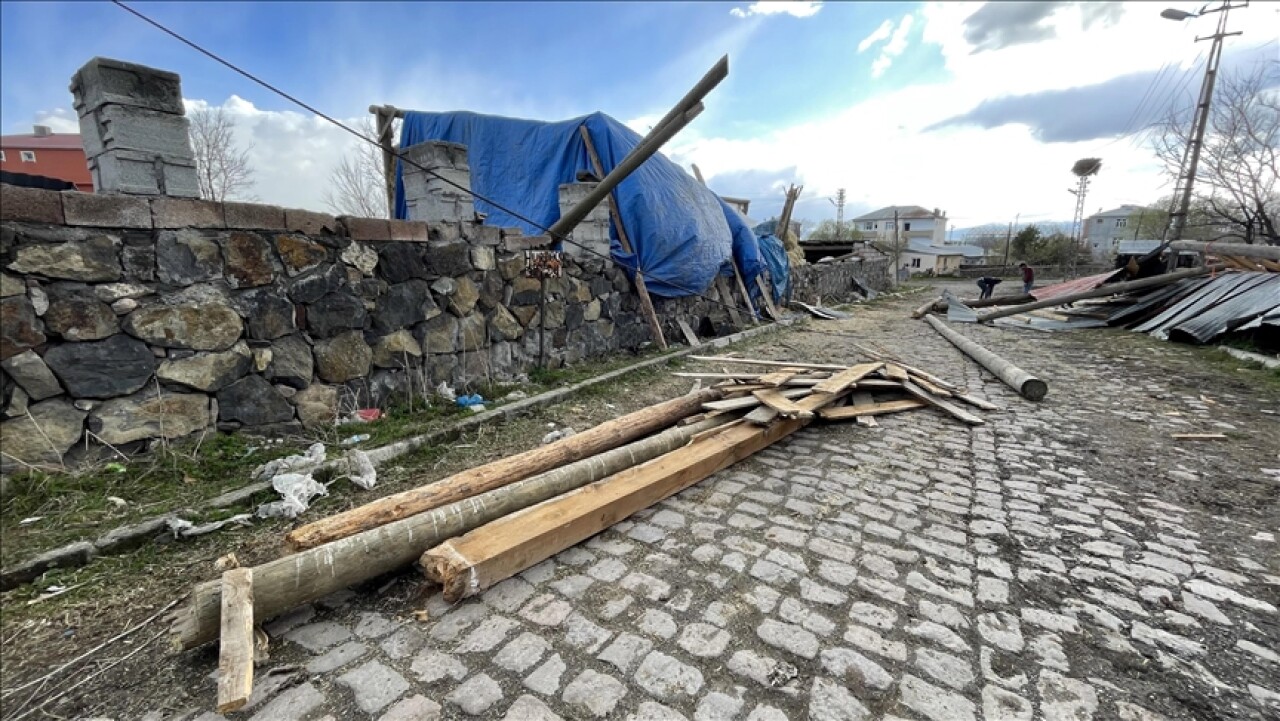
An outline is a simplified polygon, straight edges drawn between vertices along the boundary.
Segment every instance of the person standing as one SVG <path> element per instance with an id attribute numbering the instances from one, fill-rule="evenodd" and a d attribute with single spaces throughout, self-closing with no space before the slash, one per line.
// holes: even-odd
<path id="1" fill-rule="evenodd" d="M 898 272 L 898 280 L 900 283 L 907 282 L 910 278 L 911 273 L 910 268 L 905 262 L 901 267 Z"/>
<path id="2" fill-rule="evenodd" d="M 1003 281 L 998 278 L 987 276 L 983 276 L 976 282 L 980 290 L 980 294 L 979 299 L 984 299 L 992 297 L 993 291 L 996 285 Z"/>
<path id="3" fill-rule="evenodd" d="M 1031 292 L 1034 282 L 1034 270 L 1024 262 L 1019 263 L 1023 282 L 1023 290 L 1024 294 L 1028 294 Z"/>

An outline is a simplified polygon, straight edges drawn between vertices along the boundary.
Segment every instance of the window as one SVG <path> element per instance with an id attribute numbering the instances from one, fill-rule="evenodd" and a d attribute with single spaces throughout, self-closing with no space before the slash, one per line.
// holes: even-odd
<path id="1" fill-rule="evenodd" d="M 1097 224 L 1102 224 L 1104 221 L 1104 219 L 1102 218 L 1098 218 L 1096 221 Z"/>
<path id="2" fill-rule="evenodd" d="M 906 231 L 910 231 L 911 227 L 911 226 L 910 222 L 905 222 L 904 225 L 903 230 Z"/>
<path id="3" fill-rule="evenodd" d="M 4 162 L 6 160 L 4 151 L 0 149 L 0 162 Z"/>
<path id="4" fill-rule="evenodd" d="M 871 230 L 875 229 L 875 224 L 871 222 L 864 222 L 864 230 Z"/>
<path id="5" fill-rule="evenodd" d="M 1115 220 L 1115 228 L 1122 228 L 1127 226 L 1127 218 L 1119 218 Z"/>
<path id="6" fill-rule="evenodd" d="M 21 162 L 36 162 L 36 156 L 34 151 L 29 151 L 25 150 L 20 152 Z"/>
<path id="7" fill-rule="evenodd" d="M 911 263 L 912 267 L 917 268 L 921 267 L 921 259 L 917 257 L 912 259 Z"/>

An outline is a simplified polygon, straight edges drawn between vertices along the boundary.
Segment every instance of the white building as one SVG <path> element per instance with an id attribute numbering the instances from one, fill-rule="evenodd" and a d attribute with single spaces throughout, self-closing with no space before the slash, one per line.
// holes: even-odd
<path id="1" fill-rule="evenodd" d="M 1138 218 L 1144 209 L 1142 206 L 1126 204 L 1107 211 L 1100 210 L 1084 220 L 1081 232 L 1082 241 L 1089 249 L 1094 260 L 1107 260 L 1115 257 L 1121 242 L 1134 240 Z"/>
<path id="2" fill-rule="evenodd" d="M 931 211 L 920 206 L 908 205 L 906 206 L 889 206 L 855 218 L 851 222 L 851 226 L 860 233 L 863 239 L 871 241 L 892 241 L 897 237 L 902 242 L 914 240 L 923 240 L 926 245 L 940 247 L 944 245 L 947 219 L 945 213 L 936 208 Z M 897 222 L 895 234 L 895 213 Z"/>
<path id="3" fill-rule="evenodd" d="M 939 276 L 952 274 L 959 270 L 964 260 L 962 247 L 933 245 L 922 239 L 910 239 L 900 254 L 900 266 L 905 265 L 911 275 L 923 274 Z"/>

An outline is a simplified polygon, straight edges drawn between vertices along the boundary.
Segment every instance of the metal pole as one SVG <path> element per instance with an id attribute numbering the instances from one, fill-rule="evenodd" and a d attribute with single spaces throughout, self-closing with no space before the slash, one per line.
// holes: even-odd
<path id="1" fill-rule="evenodd" d="M 660 130 L 658 134 L 634 148 L 616 167 L 603 178 L 594 190 L 570 209 L 548 229 L 548 234 L 555 238 L 561 237 L 573 229 L 593 209 L 610 194 L 616 186 L 655 153 L 671 138 L 703 111 L 703 104 L 697 103 L 679 118 L 669 123 Z"/>

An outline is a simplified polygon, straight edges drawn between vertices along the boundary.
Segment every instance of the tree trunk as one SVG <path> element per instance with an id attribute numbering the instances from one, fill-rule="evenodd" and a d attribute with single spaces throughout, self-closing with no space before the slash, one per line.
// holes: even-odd
<path id="1" fill-rule="evenodd" d="M 425 549 L 507 515 L 677 449 L 687 444 L 694 435 L 733 420 L 727 415 L 668 430 L 651 437 L 482 494 L 254 567 L 253 617 L 265 621 L 295 607 L 353 585 L 411 564 Z M 192 649 L 218 637 L 221 582 L 216 580 L 196 585 L 190 605 L 181 611 L 171 630 L 173 646 L 180 650 Z"/>
<path id="2" fill-rule="evenodd" d="M 716 389 L 707 389 L 634 412 L 556 442 L 462 472 L 433 483 L 382 498 L 360 507 L 302 526 L 286 535 L 286 547 L 291 550 L 308 549 L 466 498 L 602 452 L 674 424 L 683 418 L 701 412 L 701 404 L 722 397 L 722 392 Z"/>
<path id="3" fill-rule="evenodd" d="M 427 551 L 419 562 L 428 578 L 443 584 L 445 599 L 452 602 L 475 594 L 590 537 L 637 512 L 688 487 L 787 436 L 805 425 L 806 420 L 785 420 L 763 428 L 737 424 L 642 465 L 638 465 L 602 481 L 496 521 Z"/>
<path id="4" fill-rule="evenodd" d="M 1048 388 L 1046 383 L 955 331 L 933 316 L 924 319 L 940 334 L 954 346 L 995 375 L 1007 385 L 1029 400 L 1040 401 L 1047 393 Z"/>

